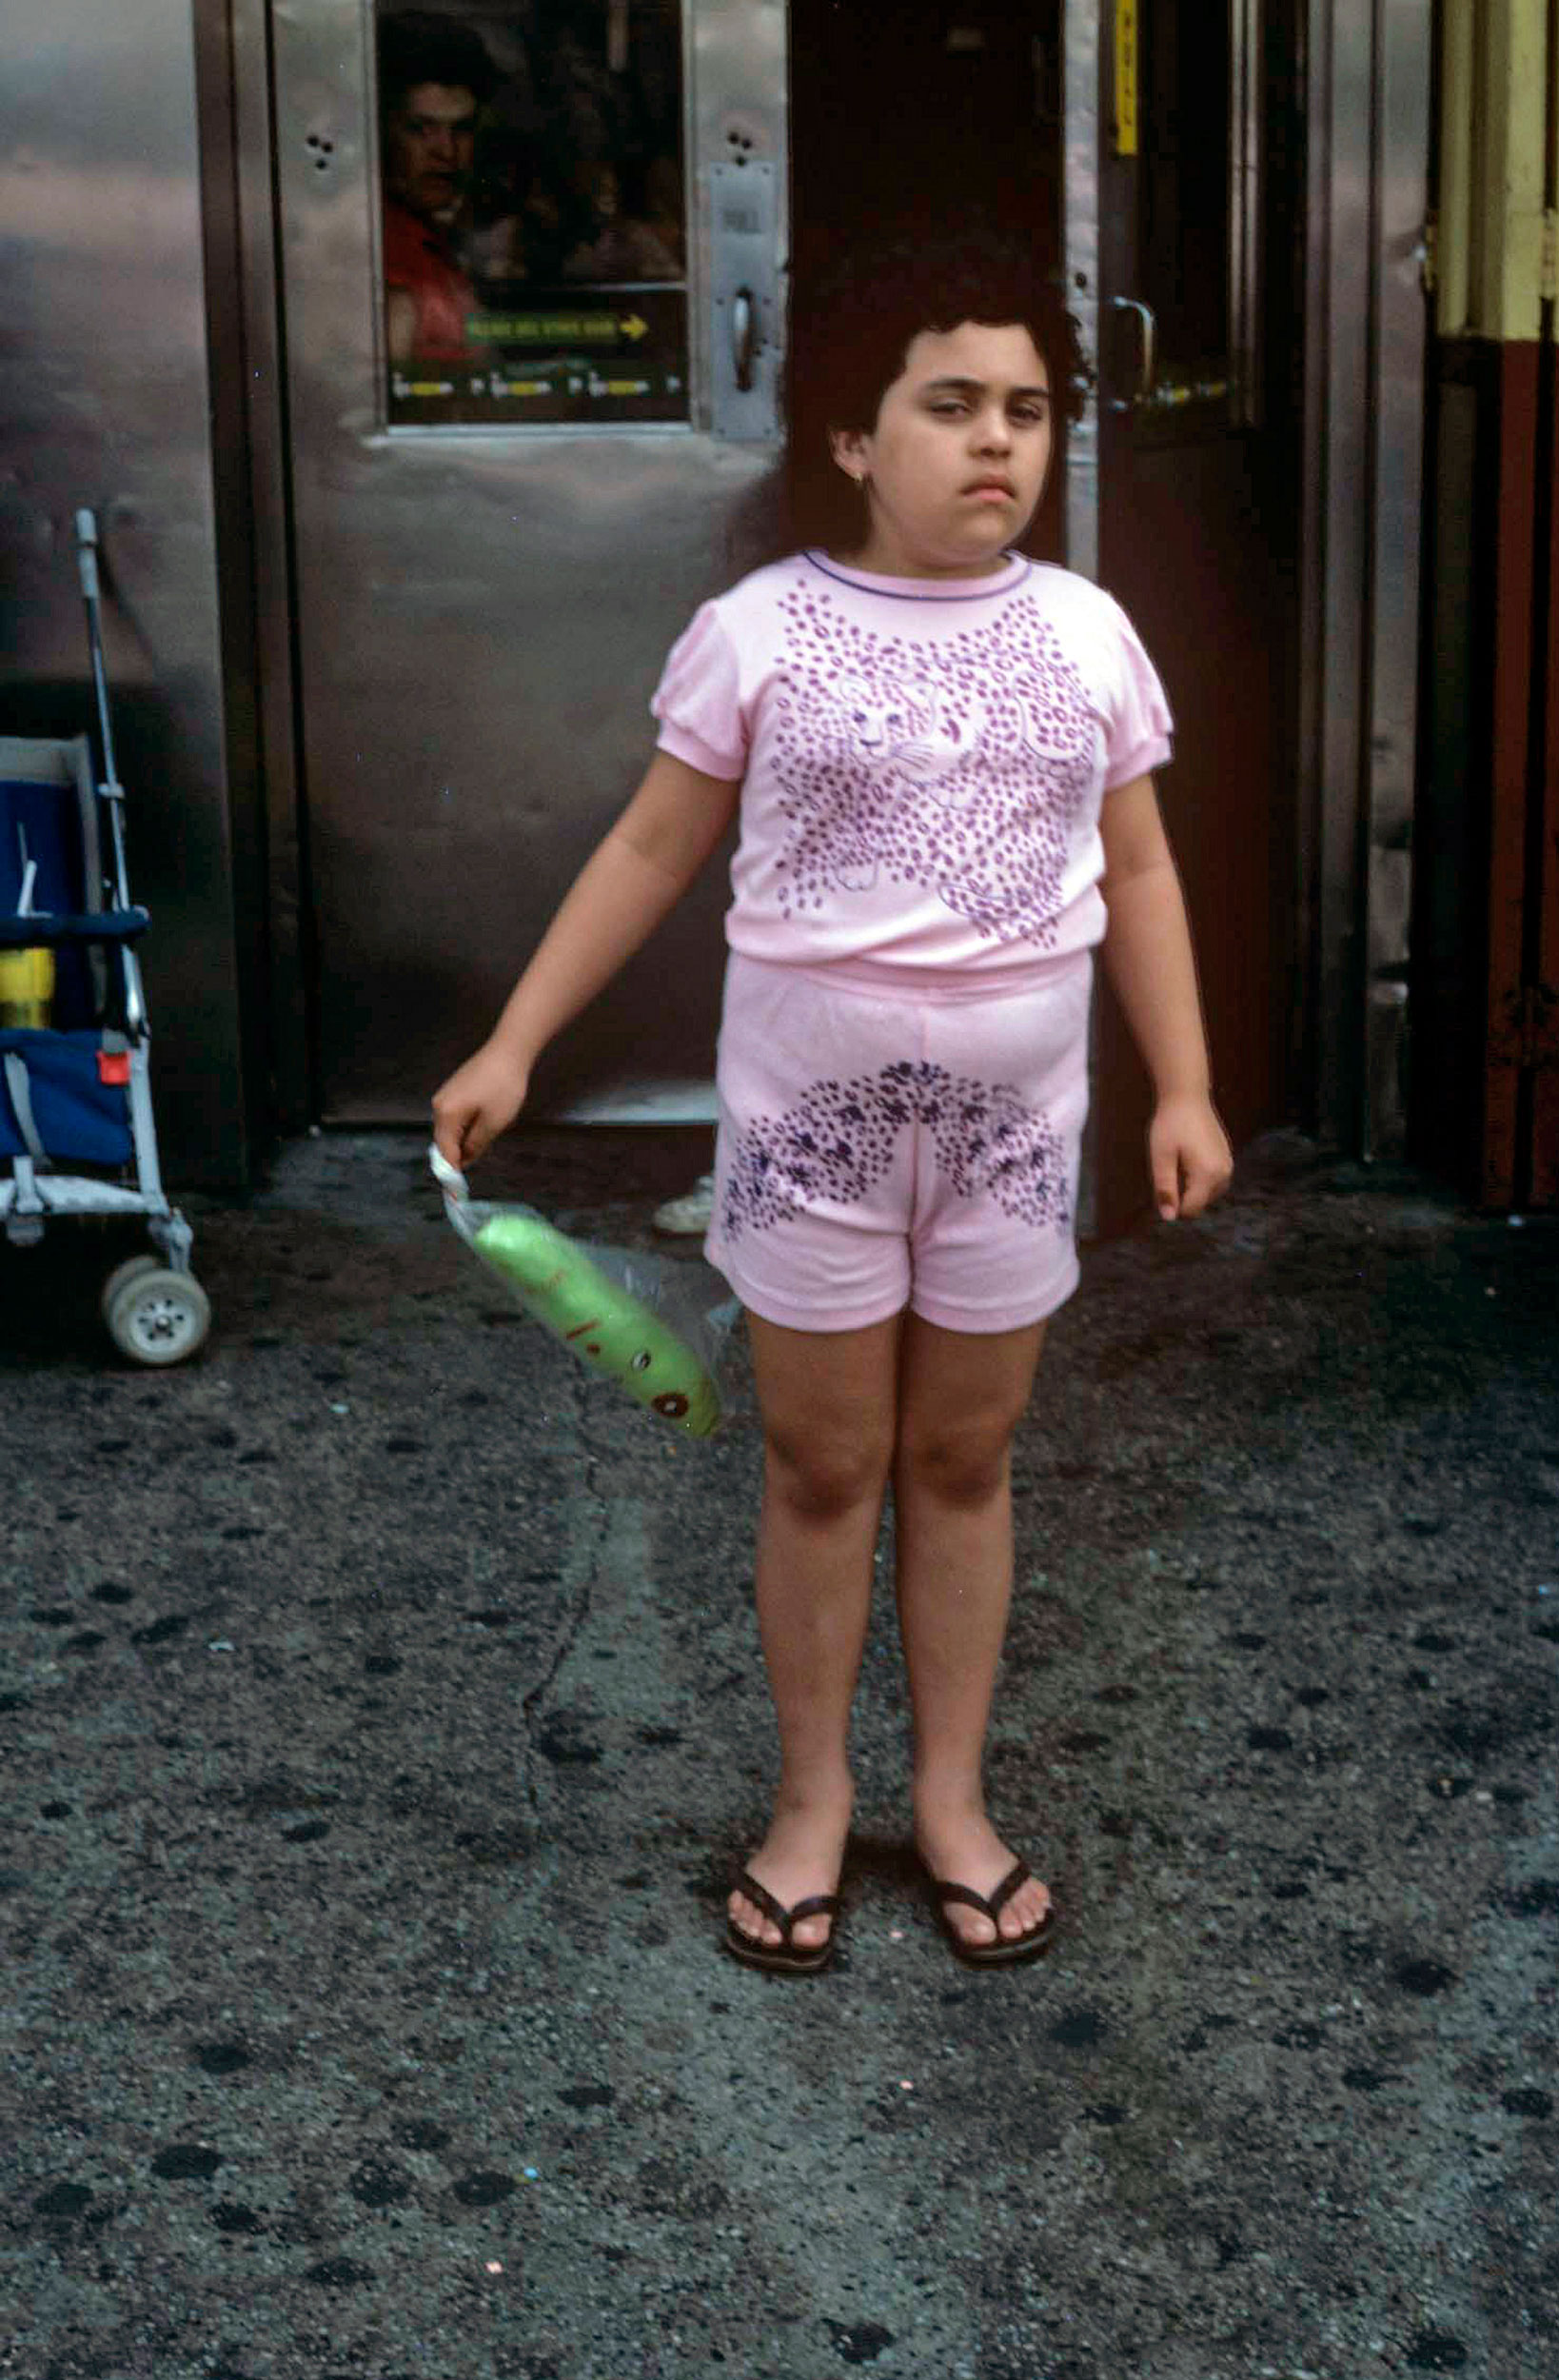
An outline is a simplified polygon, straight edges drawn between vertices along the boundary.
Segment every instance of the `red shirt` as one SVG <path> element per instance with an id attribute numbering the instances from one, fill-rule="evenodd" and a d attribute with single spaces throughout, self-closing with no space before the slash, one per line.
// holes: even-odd
<path id="1" fill-rule="evenodd" d="M 466 318 L 476 306 L 475 287 L 456 260 L 443 233 L 393 197 L 385 201 L 384 216 L 384 268 L 386 291 L 405 292 L 414 299 L 417 310 L 414 356 L 420 360 L 455 363 L 469 359 Z"/>

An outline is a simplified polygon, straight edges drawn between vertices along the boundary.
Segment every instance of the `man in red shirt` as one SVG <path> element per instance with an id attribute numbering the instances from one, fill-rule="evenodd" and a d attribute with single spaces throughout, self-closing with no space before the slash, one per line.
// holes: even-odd
<path id="1" fill-rule="evenodd" d="M 418 10 L 382 17 L 379 30 L 380 89 L 384 127 L 385 198 L 383 237 L 387 346 L 391 363 L 458 364 L 470 358 L 465 320 L 476 305 L 476 292 L 455 243 L 466 210 L 472 176 L 478 109 L 498 80 L 491 59 L 478 33 L 454 19 Z"/>

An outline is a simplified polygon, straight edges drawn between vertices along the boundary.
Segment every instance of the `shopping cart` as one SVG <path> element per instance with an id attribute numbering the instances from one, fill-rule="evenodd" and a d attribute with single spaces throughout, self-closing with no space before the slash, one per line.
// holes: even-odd
<path id="1" fill-rule="evenodd" d="M 130 900 L 126 864 L 125 795 L 115 765 L 100 615 L 96 522 L 87 509 L 76 514 L 76 535 L 103 768 L 95 780 L 89 733 L 67 740 L 0 737 L 0 1218 L 10 1242 L 36 1244 L 51 1222 L 71 1218 L 142 1216 L 158 1255 L 134 1255 L 109 1273 L 102 1293 L 103 1317 L 115 1344 L 133 1360 L 156 1366 L 178 1362 L 201 1345 L 209 1328 L 209 1302 L 190 1269 L 191 1229 L 163 1190 L 149 1082 L 149 1030 L 136 943 L 150 924 L 148 913 Z"/>

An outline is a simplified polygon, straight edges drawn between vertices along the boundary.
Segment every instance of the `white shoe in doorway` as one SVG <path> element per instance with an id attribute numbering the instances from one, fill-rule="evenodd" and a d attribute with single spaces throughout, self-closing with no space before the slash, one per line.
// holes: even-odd
<path id="1" fill-rule="evenodd" d="M 712 1220 L 714 1195 L 714 1174 L 708 1173 L 701 1176 L 691 1190 L 665 1201 L 655 1211 L 653 1221 L 656 1229 L 668 1235 L 679 1236 L 703 1235 Z"/>

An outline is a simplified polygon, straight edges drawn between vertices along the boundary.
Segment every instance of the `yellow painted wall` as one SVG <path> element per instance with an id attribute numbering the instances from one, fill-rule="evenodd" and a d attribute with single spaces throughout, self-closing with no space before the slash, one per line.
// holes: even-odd
<path id="1" fill-rule="evenodd" d="M 1539 339 L 1544 299 L 1554 297 L 1559 221 L 1544 202 L 1551 164 L 1559 180 L 1559 159 L 1549 158 L 1550 94 L 1559 89 L 1559 50 L 1549 55 L 1547 0 L 1440 0 L 1441 101 L 1439 196 L 1436 231 L 1436 323 L 1442 336 L 1474 335 L 1504 341 Z"/>

